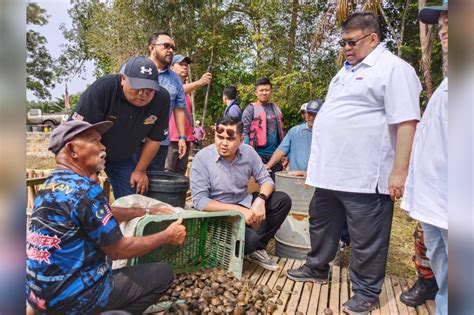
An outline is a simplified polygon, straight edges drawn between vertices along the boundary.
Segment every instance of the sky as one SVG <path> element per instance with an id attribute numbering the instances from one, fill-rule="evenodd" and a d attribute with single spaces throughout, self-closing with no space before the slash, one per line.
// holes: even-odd
<path id="1" fill-rule="evenodd" d="M 65 23 L 66 27 L 70 28 L 72 24 L 71 19 L 67 12 L 71 5 L 69 0 L 33 0 L 41 7 L 47 10 L 48 19 L 49 23 L 43 26 L 27 26 L 27 27 L 39 32 L 44 36 L 45 36 L 48 42 L 46 46 L 53 58 L 59 57 L 62 49 L 61 45 L 64 44 L 65 40 L 59 27 L 61 23 Z M 88 84 L 91 84 L 95 79 L 93 75 L 94 66 L 93 62 L 86 62 L 86 72 L 83 76 L 87 79 L 84 80 L 79 77 L 70 78 L 67 83 L 69 95 L 84 91 Z M 56 87 L 50 91 L 52 95 L 53 100 L 57 97 L 61 98 L 64 94 L 65 90 L 65 82 L 56 85 Z M 27 99 L 31 101 L 36 99 L 32 92 L 27 91 Z"/>

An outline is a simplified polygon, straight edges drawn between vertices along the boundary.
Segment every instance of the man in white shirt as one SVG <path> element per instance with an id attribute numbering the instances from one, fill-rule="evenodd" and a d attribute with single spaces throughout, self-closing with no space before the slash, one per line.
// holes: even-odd
<path id="1" fill-rule="evenodd" d="M 415 71 L 410 65 L 387 50 L 380 40 L 380 28 L 376 14 L 364 12 L 351 14 L 342 25 L 342 38 L 339 42 L 346 56 L 345 64 L 331 81 L 324 105 L 319 112 L 314 125 L 306 184 L 317 187 L 309 207 L 311 249 L 303 266 L 288 271 L 288 278 L 299 281 L 327 282 L 330 261 L 335 257 L 343 224 L 346 219 L 352 244 L 351 252 L 350 277 L 354 294 L 344 305 L 344 312 L 366 314 L 376 307 L 384 280 L 393 211 L 393 201 L 403 195 L 404 187 L 416 124 L 420 117 L 419 100 L 421 85 Z"/>
<path id="2" fill-rule="evenodd" d="M 424 113 L 423 118 L 417 127 L 406 185 L 406 190 L 401 207 L 409 212 L 411 217 L 421 222 L 428 257 L 439 288 L 436 298 L 436 315 L 448 314 L 448 218 L 448 160 L 447 156 L 448 144 L 448 78 L 446 77 L 432 96 Z M 439 34 L 443 51 L 448 52 L 448 1 L 444 0 L 442 6 L 432 7 L 426 7 L 420 11 L 420 21 L 427 24 L 439 24 Z"/>

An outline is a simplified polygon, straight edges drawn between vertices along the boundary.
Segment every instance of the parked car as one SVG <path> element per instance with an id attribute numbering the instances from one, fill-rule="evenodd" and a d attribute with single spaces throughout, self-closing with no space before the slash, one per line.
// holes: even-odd
<path id="1" fill-rule="evenodd" d="M 28 111 L 27 116 L 27 124 L 30 125 L 43 125 L 54 126 L 58 125 L 62 122 L 63 122 L 67 121 L 68 117 L 68 115 L 62 114 L 43 114 L 41 110 L 42 109 L 32 109 Z"/>

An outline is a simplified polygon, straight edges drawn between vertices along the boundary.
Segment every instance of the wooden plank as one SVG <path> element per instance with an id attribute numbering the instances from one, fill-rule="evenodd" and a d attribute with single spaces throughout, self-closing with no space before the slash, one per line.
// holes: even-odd
<path id="1" fill-rule="evenodd" d="M 267 285 L 271 288 L 273 289 L 275 287 L 276 283 L 280 277 L 281 277 L 287 263 L 288 263 L 288 259 L 286 258 L 281 258 L 278 262 L 278 263 L 280 266 L 280 270 L 273 272 L 268 280 Z"/>
<path id="2" fill-rule="evenodd" d="M 298 311 L 306 315 L 308 311 L 308 307 L 311 299 L 311 295 L 313 287 L 313 283 L 311 282 L 305 282 L 303 283 L 303 287 L 301 290 L 301 295 L 297 310 Z M 319 296 L 316 297 L 319 298 Z"/>
<path id="3" fill-rule="evenodd" d="M 249 278 L 249 280 L 253 281 L 254 285 L 255 286 L 256 286 L 259 280 L 259 279 L 265 270 L 265 269 L 258 265 L 252 274 Z"/>
<path id="4" fill-rule="evenodd" d="M 396 301 L 396 297 L 392 287 L 392 283 L 390 277 L 388 276 L 386 276 L 384 282 L 384 286 L 386 290 L 388 299 L 388 305 L 390 313 L 394 315 L 399 313 L 398 310 Z"/>
<path id="5" fill-rule="evenodd" d="M 349 284 L 348 273 L 348 269 L 342 266 L 341 271 L 341 277 L 340 284 L 341 282 L 340 297 L 340 303 L 339 307 L 340 313 L 343 313 L 343 303 L 344 303 L 348 300 L 350 296 L 349 289 L 350 285 Z"/>
<path id="6" fill-rule="evenodd" d="M 402 292 L 402 285 L 399 278 L 395 276 L 391 276 L 391 280 L 393 289 L 394 290 L 395 298 L 397 305 L 398 311 L 400 315 L 408 315 L 409 313 L 408 309 L 406 305 L 400 301 L 400 296 Z"/>
<path id="7" fill-rule="evenodd" d="M 308 307 L 307 312 L 308 315 L 313 315 L 318 314 L 319 298 L 320 300 L 321 290 L 322 286 L 327 286 L 327 284 L 323 285 L 315 283 L 311 283 L 312 289 L 309 303 Z"/>
<path id="8" fill-rule="evenodd" d="M 286 283 L 290 282 L 290 281 L 294 283 L 293 285 L 292 292 L 289 298 L 288 304 L 286 309 L 286 313 L 289 314 L 295 314 L 298 308 L 298 305 L 303 289 L 304 282 L 299 281 L 295 281 L 287 279 Z M 302 260 L 298 260 L 294 262 L 293 268 L 298 268 L 305 262 Z"/>
<path id="9" fill-rule="evenodd" d="M 430 315 L 434 315 L 436 312 L 436 304 L 434 300 L 427 300 L 425 303 L 426 306 L 430 314 Z"/>
<path id="10" fill-rule="evenodd" d="M 323 314 L 325 309 L 328 307 L 329 288 L 329 284 L 323 284 L 325 285 L 321 285 L 321 287 L 318 304 L 317 310 L 317 314 Z"/>
<path id="11" fill-rule="evenodd" d="M 336 314 L 339 313 L 340 287 L 340 269 L 339 264 L 335 263 L 332 265 L 331 280 L 331 285 L 329 297 L 329 307 L 332 311 L 332 312 Z"/>
<path id="12" fill-rule="evenodd" d="M 380 309 L 380 314 L 383 315 L 388 315 L 390 314 L 390 310 L 389 310 L 387 293 L 384 285 L 382 285 L 382 291 L 379 297 Z"/>
<path id="13" fill-rule="evenodd" d="M 244 259 L 243 266 L 243 272 L 242 277 L 248 279 L 254 271 L 255 270 L 257 266 L 256 265 L 245 260 Z"/>
<path id="14" fill-rule="evenodd" d="M 288 306 L 288 304 L 290 300 L 290 297 L 294 294 L 298 294 L 298 296 L 300 292 L 293 291 L 293 288 L 296 282 L 287 278 L 287 271 L 286 269 L 285 276 L 285 282 L 283 286 L 283 289 L 280 294 L 279 299 L 283 301 L 283 305 L 285 306 L 285 310 Z M 295 261 L 292 268 L 299 268 L 301 264 L 301 260 L 295 260 Z M 290 312 L 285 312 L 290 314 L 292 313 Z"/>
<path id="15" fill-rule="evenodd" d="M 287 296 L 281 296 L 284 294 L 282 294 L 284 290 L 289 290 L 285 287 L 285 283 L 287 280 L 287 270 L 292 268 L 293 265 L 295 261 L 294 259 L 287 259 L 287 261 L 282 270 L 277 280 L 272 288 L 276 290 L 277 286 L 282 288 L 281 292 L 277 290 L 277 294 L 273 297 L 272 296 L 272 300 L 276 301 L 279 299 L 283 302 L 282 305 L 278 304 L 277 303 L 277 308 L 274 313 L 275 315 L 282 314 L 283 314 L 284 310 L 286 306 L 287 298 Z M 286 297 L 285 301 L 281 298 L 285 298 Z M 288 280 L 289 281 L 293 282 L 294 281 Z"/>

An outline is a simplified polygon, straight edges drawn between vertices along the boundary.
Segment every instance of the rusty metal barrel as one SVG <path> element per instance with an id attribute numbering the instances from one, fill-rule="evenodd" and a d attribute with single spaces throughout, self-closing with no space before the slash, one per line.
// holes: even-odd
<path id="1" fill-rule="evenodd" d="M 275 234 L 276 245 L 275 246 L 275 252 L 277 256 L 298 259 L 304 259 L 310 249 L 309 224 L 309 213 L 308 215 L 309 204 L 313 195 L 315 188 L 310 186 L 305 185 L 305 178 L 298 176 L 289 175 L 286 171 L 275 173 L 275 190 L 286 192 L 292 200 L 292 207 L 288 216 Z"/>

